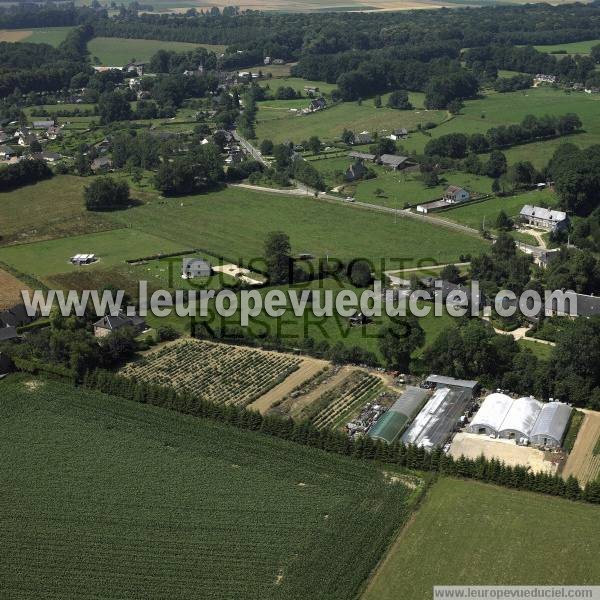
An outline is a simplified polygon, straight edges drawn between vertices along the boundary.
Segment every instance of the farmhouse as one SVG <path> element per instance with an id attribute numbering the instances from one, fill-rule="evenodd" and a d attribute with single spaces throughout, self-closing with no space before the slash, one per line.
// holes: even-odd
<path id="1" fill-rule="evenodd" d="M 394 141 L 399 141 L 397 140 L 405 139 L 408 135 L 408 130 L 405 128 L 398 128 L 393 131 L 388 137 L 390 139 Z"/>
<path id="2" fill-rule="evenodd" d="M 457 186 L 451 185 L 445 190 L 442 200 L 449 204 L 453 204 L 463 202 L 469 200 L 470 196 L 469 192 L 462 188 Z"/>
<path id="3" fill-rule="evenodd" d="M 32 144 L 33 142 L 37 141 L 37 137 L 34 133 L 24 132 L 19 135 L 18 141 L 18 145 L 23 146 L 28 146 Z"/>
<path id="4" fill-rule="evenodd" d="M 42 120 L 40 121 L 33 121 L 32 125 L 34 129 L 46 129 L 46 130 L 55 125 L 55 121 L 53 120 Z"/>
<path id="5" fill-rule="evenodd" d="M 397 438 L 405 427 L 415 416 L 423 406 L 429 394 L 427 390 L 419 387 L 407 386 L 404 392 L 394 403 L 389 410 L 384 413 L 370 430 L 368 434 L 370 438 L 380 440 L 392 444 Z"/>
<path id="6" fill-rule="evenodd" d="M 311 100 L 311 101 L 309 105 L 309 109 L 311 112 L 315 112 L 323 109 L 326 108 L 327 104 L 326 100 L 322 97 L 321 97 Z"/>
<path id="7" fill-rule="evenodd" d="M 533 227 L 544 229 L 548 231 L 558 231 L 568 228 L 569 220 L 566 213 L 562 211 L 553 210 L 541 207 L 529 205 L 524 205 L 520 212 L 520 217 L 521 221 Z"/>
<path id="8" fill-rule="evenodd" d="M 105 156 L 103 157 L 99 157 L 93 160 L 91 164 L 91 169 L 94 173 L 101 172 L 106 172 L 112 169 L 113 163 L 110 157 Z"/>
<path id="9" fill-rule="evenodd" d="M 483 434 L 493 437 L 515 440 L 519 445 L 532 444 L 546 447 L 557 448 L 561 446 L 569 422 L 572 409 L 568 405 L 558 402 L 543 403 L 531 397 L 523 397 L 516 399 L 502 393 L 493 393 L 487 396 L 468 427 L 469 433 Z"/>
<path id="10" fill-rule="evenodd" d="M 367 174 L 368 170 L 365 166 L 362 160 L 357 159 L 353 164 L 349 166 L 344 175 L 344 179 L 349 182 L 357 180 L 363 178 Z"/>
<path id="11" fill-rule="evenodd" d="M 393 170 L 399 170 L 407 166 L 408 157 L 396 155 L 388 154 L 381 155 L 379 160 L 382 165 L 389 168 Z"/>
<path id="12" fill-rule="evenodd" d="M 187 279 L 198 277 L 210 277 L 212 274 L 212 268 L 209 262 L 203 258 L 185 257 L 182 260 L 182 278 Z"/>
<path id="13" fill-rule="evenodd" d="M 108 315 L 101 318 L 101 319 L 94 323 L 94 333 L 95 337 L 105 337 L 114 331 L 126 327 L 130 327 L 137 333 L 143 332 L 146 328 L 146 324 L 143 318 L 137 315 L 131 316 L 126 316 L 123 312 L 116 316 Z"/>
<path id="14" fill-rule="evenodd" d="M 356 145 L 369 144 L 373 142 L 373 138 L 369 132 L 368 131 L 364 131 L 362 132 L 354 135 L 354 139 L 353 144 Z"/>

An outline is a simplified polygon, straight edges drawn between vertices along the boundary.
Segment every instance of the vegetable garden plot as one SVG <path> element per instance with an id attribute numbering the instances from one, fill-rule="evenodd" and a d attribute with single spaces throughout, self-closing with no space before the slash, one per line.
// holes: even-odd
<path id="1" fill-rule="evenodd" d="M 203 399 L 221 404 L 230 404 L 246 406 L 286 379 L 290 374 L 299 368 L 302 359 L 287 355 L 197 340 L 188 340 L 167 346 L 137 362 L 131 364 L 123 369 L 122 374 L 138 381 L 173 387 L 195 393 Z"/>

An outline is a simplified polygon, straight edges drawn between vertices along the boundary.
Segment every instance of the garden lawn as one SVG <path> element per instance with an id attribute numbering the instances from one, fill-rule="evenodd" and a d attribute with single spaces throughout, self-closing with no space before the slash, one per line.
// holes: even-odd
<path id="1" fill-rule="evenodd" d="M 224 52 L 225 46 L 219 45 L 197 44 L 192 43 L 154 40 L 101 37 L 97 37 L 88 42 L 88 49 L 91 57 L 100 59 L 98 64 L 114 66 L 122 66 L 133 60 L 147 62 L 160 49 L 179 52 L 185 52 L 201 46 L 211 51 L 218 52 Z"/>
<path id="2" fill-rule="evenodd" d="M 567 501 L 559 498 L 506 489 L 476 482 L 442 478 L 430 490 L 414 519 L 400 535 L 376 573 L 362 600 L 395 600 L 402 597 L 417 600 L 431 600 L 434 585 L 596 585 L 600 578 L 600 570 L 596 558 L 600 552 L 600 507 Z"/>
<path id="3" fill-rule="evenodd" d="M 286 232 L 290 237 L 293 254 L 309 253 L 317 257 L 331 256 L 346 260 L 364 257 L 377 261 L 381 259 L 402 258 L 405 264 L 387 262 L 386 269 L 414 266 L 419 259 L 428 258 L 437 263 L 455 261 L 463 254 L 479 252 L 487 246 L 486 242 L 479 238 L 412 219 L 400 218 L 394 223 L 394 216 L 346 205 L 306 197 L 290 196 L 230 187 L 221 191 L 169 200 L 153 201 L 130 210 L 111 213 L 110 217 L 116 221 L 140 231 L 159 236 L 190 248 L 198 248 L 238 264 L 263 256 L 263 244 L 267 233 L 278 230 Z"/>
<path id="4" fill-rule="evenodd" d="M 158 254 L 186 250 L 182 243 L 162 238 L 156 235 L 127 228 L 122 228 L 103 232 L 11 246 L 0 248 L 0 260 L 21 272 L 31 275 L 39 279 L 46 276 L 64 273 L 80 272 L 104 268 L 123 263 L 128 259 L 134 259 Z M 69 258 L 79 253 L 94 253 L 100 258 L 97 263 L 77 267 L 69 262 Z"/>
<path id="5" fill-rule="evenodd" d="M 4 596 L 12 598 L 43 598 L 69 600 L 82 598 L 207 599 L 235 598 L 341 600 L 353 598 L 407 517 L 419 492 L 384 477 L 376 466 L 170 411 L 54 382 L 15 376 L 0 382 L 2 433 L 0 444 L 2 467 L 0 576 Z"/>
<path id="6" fill-rule="evenodd" d="M 558 205 L 558 198 L 554 192 L 547 190 L 533 191 L 506 197 L 493 197 L 481 202 L 468 204 L 444 211 L 437 216 L 479 229 L 485 219 L 486 229 L 494 228 L 496 219 L 500 211 L 504 210 L 506 214 L 516 220 L 522 207 L 527 204 L 535 205 L 554 206 Z"/>

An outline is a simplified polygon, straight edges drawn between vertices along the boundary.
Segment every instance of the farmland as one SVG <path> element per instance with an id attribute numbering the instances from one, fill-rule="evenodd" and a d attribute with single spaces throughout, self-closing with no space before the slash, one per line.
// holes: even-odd
<path id="1" fill-rule="evenodd" d="M 0 246 L 12 243 L 30 242 L 51 239 L 65 236 L 91 233 L 114 228 L 116 226 L 101 214 L 86 212 L 83 201 L 83 189 L 91 180 L 67 175 L 61 175 L 48 180 L 0 194 L 0 222 L 2 226 Z"/>
<path id="2" fill-rule="evenodd" d="M 11 274 L 0 268 L 0 310 L 11 308 L 21 302 L 21 291 L 28 287 Z"/>
<path id="3" fill-rule="evenodd" d="M 266 101 L 264 106 L 259 103 L 256 132 L 259 139 L 270 139 L 277 143 L 290 139 L 297 143 L 316 135 L 327 142 L 339 138 L 345 128 L 357 132 L 365 130 L 372 131 L 391 131 L 396 128 L 405 127 L 409 129 L 415 129 L 419 123 L 423 124 L 429 122 L 441 123 L 445 117 L 445 111 L 429 111 L 425 109 L 402 111 L 384 107 L 378 109 L 374 108 L 373 99 L 368 99 L 359 104 L 355 102 L 341 103 L 316 113 L 300 116 L 289 111 L 290 106 L 286 105 L 286 101 Z M 410 94 L 410 98 L 415 106 L 421 106 L 423 99 L 423 94 Z M 315 81 L 315 85 L 324 86 L 328 85 Z M 301 106 L 307 106 L 309 101 L 307 98 Z M 425 144 L 428 138 L 422 135 Z M 273 83 L 270 88 L 278 87 Z"/>
<path id="4" fill-rule="evenodd" d="M 84 235 L 0 248 L 0 260 L 22 272 L 41 278 L 62 273 L 100 269 L 123 263 L 127 259 L 134 259 L 157 254 L 181 251 L 186 249 L 176 242 L 164 239 L 150 233 L 138 232 L 125 228 Z M 98 255 L 99 259 L 96 263 L 82 267 L 76 267 L 69 262 L 69 258 L 78 253 L 93 253 Z"/>
<path id="5" fill-rule="evenodd" d="M 598 445 L 600 442 L 600 413 L 596 412 L 588 411 L 585 415 L 574 445 L 566 464 L 563 473 L 564 476 L 574 475 L 582 482 L 592 481 L 600 477 L 600 454 L 598 451 Z"/>
<path id="6" fill-rule="evenodd" d="M 300 358 L 287 355 L 237 347 L 197 340 L 188 340 L 167 346 L 125 367 L 122 374 L 138 381 L 179 388 L 191 392 L 208 401 L 243 406 L 252 403 L 268 391 L 283 381 L 298 368 L 301 362 Z"/>
<path id="7" fill-rule="evenodd" d="M 269 231 L 284 230 L 290 237 L 293 253 L 308 252 L 318 257 L 329 254 L 341 259 L 403 257 L 405 267 L 414 266 L 420 258 L 430 258 L 438 262 L 456 261 L 461 254 L 480 252 L 487 244 L 481 239 L 426 223 L 402 218 L 395 223 L 393 216 L 306 197 L 278 195 L 238 188 L 228 188 L 218 192 L 189 196 L 182 201 L 153 202 L 125 211 L 111 214 L 111 218 L 138 231 L 147 232 L 189 247 L 205 248 L 213 254 L 225 256 L 236 264 L 262 256 L 264 239 Z"/>
<path id="8" fill-rule="evenodd" d="M 3 400 L 0 415 L 4 425 L 1 443 L 3 481 L 10 481 L 0 498 L 2 547 L 0 565 L 3 593 L 11 598 L 34 596 L 42 588 L 45 598 L 121 598 L 136 595 L 149 599 L 234 598 L 352 598 L 407 515 L 409 492 L 403 485 L 388 481 L 375 467 L 249 432 L 244 432 L 172 412 L 58 384 L 15 377 L 1 382 Z"/>
<path id="9" fill-rule="evenodd" d="M 99 59 L 96 64 L 121 66 L 131 61 L 149 61 L 153 54 L 161 49 L 180 52 L 188 51 L 200 46 L 216 52 L 222 52 L 225 47 L 217 45 L 213 46 L 181 42 L 176 42 L 152 40 L 97 37 L 89 42 L 88 49 L 91 57 Z"/>
<path id="10" fill-rule="evenodd" d="M 431 488 L 415 518 L 399 537 L 363 595 L 361 600 L 389 600 L 401 597 L 416 600 L 430 599 L 434 585 L 467 585 L 479 582 L 489 585 L 543 585 L 562 584 L 581 585 L 598 583 L 595 558 L 600 550 L 600 508 L 533 494 L 499 488 L 474 482 L 442 479 Z M 555 544 L 548 544 L 548 540 L 561 540 Z"/>
<path id="11" fill-rule="evenodd" d="M 600 44 L 600 40 L 596 39 L 597 40 L 590 40 L 563 44 L 541 45 L 534 46 L 538 51 L 543 52 L 554 53 L 558 51 L 574 55 L 576 54 L 585 55 L 589 54 L 593 46 Z"/>
<path id="12" fill-rule="evenodd" d="M 10 42 L 45 43 L 57 47 L 65 38 L 67 34 L 73 27 L 49 27 L 47 28 L 37 28 L 25 30 L 0 30 L 0 41 Z"/>

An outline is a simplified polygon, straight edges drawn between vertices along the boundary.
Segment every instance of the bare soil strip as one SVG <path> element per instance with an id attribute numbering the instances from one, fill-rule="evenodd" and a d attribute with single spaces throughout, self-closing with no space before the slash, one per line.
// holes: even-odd
<path id="1" fill-rule="evenodd" d="M 597 478 L 600 474 L 600 455 L 594 455 L 593 450 L 600 436 L 600 413 L 595 411 L 583 410 L 586 414 L 573 448 L 569 456 L 562 474 L 565 479 L 572 475 L 576 476 L 582 485 Z"/>
<path id="2" fill-rule="evenodd" d="M 0 30 L 0 42 L 18 42 L 31 36 L 32 31 L 28 30 Z"/>
<path id="3" fill-rule="evenodd" d="M 291 374 L 281 383 L 270 390 L 247 407 L 248 409 L 257 410 L 263 415 L 275 404 L 300 385 L 317 374 L 330 364 L 326 361 L 310 358 L 304 358 L 298 369 Z"/>

